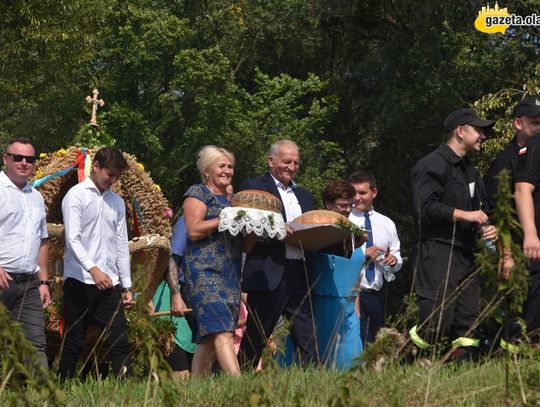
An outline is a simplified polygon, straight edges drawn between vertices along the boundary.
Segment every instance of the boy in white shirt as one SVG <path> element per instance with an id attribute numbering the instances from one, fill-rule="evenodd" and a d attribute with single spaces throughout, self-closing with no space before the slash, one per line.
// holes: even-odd
<path id="1" fill-rule="evenodd" d="M 383 285 L 383 267 L 387 265 L 392 273 L 400 270 L 402 263 L 400 252 L 400 243 L 395 224 L 391 219 L 381 214 L 373 209 L 373 202 L 378 192 L 374 175 L 368 171 L 363 170 L 353 173 L 347 181 L 352 184 L 356 192 L 354 207 L 348 218 L 358 226 L 363 226 L 367 229 L 368 240 L 363 246 L 366 262 L 361 273 L 360 291 L 357 300 L 359 309 L 361 328 L 361 337 L 364 344 L 374 342 L 377 332 L 384 324 L 384 297 L 381 289 Z"/>

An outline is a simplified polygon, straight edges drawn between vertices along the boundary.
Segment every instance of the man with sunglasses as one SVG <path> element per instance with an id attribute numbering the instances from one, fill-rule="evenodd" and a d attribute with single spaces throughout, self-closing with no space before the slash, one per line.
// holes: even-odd
<path id="1" fill-rule="evenodd" d="M 27 338 L 37 350 L 35 365 L 47 369 L 45 327 L 43 310 L 51 301 L 48 285 L 48 238 L 44 200 L 40 193 L 28 183 L 28 178 L 32 175 L 36 158 L 34 148 L 27 138 L 18 138 L 9 141 L 3 154 L 4 171 L 0 173 L 0 302 L 6 306 L 12 319 L 20 324 Z"/>
<path id="2" fill-rule="evenodd" d="M 363 170 L 353 173 L 347 181 L 352 184 L 356 193 L 354 201 L 355 205 L 349 216 L 350 221 L 360 226 L 365 226 L 369 238 L 362 247 L 366 260 L 361 272 L 360 292 L 356 300 L 357 308 L 360 319 L 360 331 L 362 342 L 365 344 L 374 342 L 377 332 L 384 324 L 384 297 L 381 289 L 384 283 L 384 267 L 393 272 L 399 271 L 402 265 L 402 258 L 400 254 L 400 242 L 394 222 L 386 216 L 374 210 L 373 202 L 377 195 L 378 191 L 374 175 L 370 171 Z"/>

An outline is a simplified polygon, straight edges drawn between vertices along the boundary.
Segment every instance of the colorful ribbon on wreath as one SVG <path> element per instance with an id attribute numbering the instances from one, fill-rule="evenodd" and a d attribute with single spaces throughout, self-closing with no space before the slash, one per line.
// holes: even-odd
<path id="1" fill-rule="evenodd" d="M 88 155 L 88 150 L 85 148 L 80 149 L 82 150 L 77 151 L 77 157 L 74 163 L 69 167 L 47 175 L 33 181 L 32 184 L 33 187 L 38 187 L 51 180 L 58 177 L 66 175 L 70 171 L 76 167 L 78 172 L 78 182 L 80 182 L 89 174 L 91 166 L 90 164 L 91 162 Z"/>

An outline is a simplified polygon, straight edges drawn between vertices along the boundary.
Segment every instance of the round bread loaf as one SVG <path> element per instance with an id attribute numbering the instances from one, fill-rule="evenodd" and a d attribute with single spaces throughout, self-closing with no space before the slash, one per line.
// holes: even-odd
<path id="1" fill-rule="evenodd" d="M 238 207 L 251 208 L 281 213 L 282 205 L 280 199 L 270 193 L 260 190 L 243 190 L 233 195 L 231 199 L 231 203 L 233 207 Z"/>
<path id="2" fill-rule="evenodd" d="M 317 224 L 321 225 L 326 224 L 337 224 L 340 220 L 346 224 L 349 224 L 350 222 L 347 218 L 339 213 L 331 211 L 325 210 L 313 210 L 304 213 L 300 216 L 294 219 L 293 223 L 304 224 Z"/>

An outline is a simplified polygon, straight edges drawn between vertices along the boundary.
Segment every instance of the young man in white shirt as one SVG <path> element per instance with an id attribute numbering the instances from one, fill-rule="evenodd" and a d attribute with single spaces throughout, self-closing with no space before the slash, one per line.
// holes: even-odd
<path id="1" fill-rule="evenodd" d="M 0 300 L 7 308 L 11 319 L 20 323 L 27 338 L 37 350 L 37 358 L 36 363 L 47 369 L 45 326 L 43 309 L 51 302 L 48 286 L 48 238 L 44 200 L 40 193 L 31 186 L 27 181 L 33 172 L 36 159 L 34 148 L 29 139 L 17 138 L 8 142 L 2 159 L 6 169 L 0 173 Z"/>
<path id="2" fill-rule="evenodd" d="M 82 182 L 70 189 L 62 201 L 62 210 L 65 228 L 64 279 L 63 291 L 65 334 L 59 369 L 60 380 L 74 377 L 77 362 L 85 341 L 86 330 L 91 320 L 95 319 L 103 329 L 107 330 L 105 337 L 110 350 L 114 373 L 117 377 L 130 374 L 130 347 L 127 339 L 124 305 L 132 301 L 129 251 L 124 200 L 110 189 L 127 167 L 127 163 L 120 151 L 113 147 L 106 147 L 96 151 L 91 175 Z"/>
<path id="3" fill-rule="evenodd" d="M 347 181 L 352 184 L 356 192 L 354 208 L 349 216 L 350 220 L 357 225 L 366 227 L 368 235 L 368 240 L 363 246 L 366 262 L 361 272 L 360 292 L 357 301 L 360 316 L 361 336 L 363 344 L 374 342 L 377 332 L 384 324 L 384 297 L 381 289 L 383 285 L 383 269 L 384 265 L 388 266 L 393 273 L 401 269 L 402 263 L 400 252 L 400 242 L 394 222 L 373 209 L 373 202 L 378 192 L 374 175 L 368 171 L 363 170 L 353 173 Z"/>

